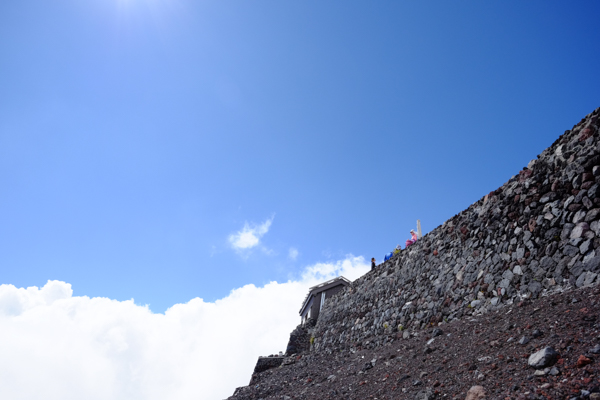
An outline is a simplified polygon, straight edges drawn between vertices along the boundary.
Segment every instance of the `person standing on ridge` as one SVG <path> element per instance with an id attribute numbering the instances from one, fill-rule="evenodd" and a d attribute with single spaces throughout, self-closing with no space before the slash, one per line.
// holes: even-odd
<path id="1" fill-rule="evenodd" d="M 413 229 L 411 229 L 410 233 L 411 235 L 411 239 L 408 239 L 405 244 L 406 249 L 407 248 L 411 245 L 415 243 L 416 243 L 417 239 L 417 235 Z"/>
<path id="2" fill-rule="evenodd" d="M 376 263 L 375 258 L 372 258 L 371 261 L 371 271 L 373 271 L 375 269 L 376 265 Z"/>

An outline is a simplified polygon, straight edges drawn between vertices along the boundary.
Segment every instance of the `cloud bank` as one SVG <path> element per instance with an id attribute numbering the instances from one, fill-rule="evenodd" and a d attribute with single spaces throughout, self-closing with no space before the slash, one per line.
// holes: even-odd
<path id="1" fill-rule="evenodd" d="M 274 217 L 272 217 L 259 225 L 250 225 L 245 222 L 243 229 L 229 236 L 229 241 L 232 247 L 237 250 L 243 250 L 252 248 L 259 244 L 260 240 L 268 231 L 272 223 Z"/>
<path id="2" fill-rule="evenodd" d="M 50 281 L 43 287 L 16 288 L 12 285 L 0 285 L 0 399 L 89 400 L 172 400 L 183 399 L 215 400 L 229 397 L 237 386 L 247 385 L 258 356 L 284 351 L 291 331 L 299 322 L 298 310 L 309 287 L 341 274 L 352 280 L 367 272 L 370 267 L 362 257 L 349 256 L 344 260 L 333 263 L 321 263 L 308 267 L 299 280 L 282 283 L 272 282 L 262 287 L 248 285 L 234 290 L 226 297 L 211 303 L 196 297 L 185 304 L 176 304 L 163 314 L 154 314 L 145 306 L 136 305 L 133 301 L 118 301 L 105 298 L 73 297 L 70 283 Z"/>

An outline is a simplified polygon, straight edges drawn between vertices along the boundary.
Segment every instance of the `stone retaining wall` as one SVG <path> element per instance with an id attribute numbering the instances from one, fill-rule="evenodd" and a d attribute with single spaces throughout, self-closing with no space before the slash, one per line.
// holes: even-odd
<path id="1" fill-rule="evenodd" d="M 320 352 L 359 346 L 370 348 L 384 344 L 412 331 L 473 314 L 488 312 L 516 300 L 538 297 L 548 292 L 568 287 L 593 284 L 600 269 L 600 145 L 599 140 L 600 107 L 585 118 L 571 130 L 566 132 L 549 148 L 500 188 L 492 192 L 426 235 L 418 242 L 357 280 L 352 285 L 326 302 L 314 331 L 314 351 Z"/>
<path id="2" fill-rule="evenodd" d="M 257 361 L 253 374 L 259 373 L 269 369 L 278 367 L 282 364 L 286 357 L 280 356 L 271 356 L 269 357 L 259 357 Z"/>
<path id="3" fill-rule="evenodd" d="M 298 325 L 294 331 L 290 334 L 290 338 L 285 352 L 286 356 L 292 356 L 290 355 L 306 352 L 310 349 L 310 339 L 312 330 L 317 322 L 314 319 L 310 318 L 303 324 Z"/>

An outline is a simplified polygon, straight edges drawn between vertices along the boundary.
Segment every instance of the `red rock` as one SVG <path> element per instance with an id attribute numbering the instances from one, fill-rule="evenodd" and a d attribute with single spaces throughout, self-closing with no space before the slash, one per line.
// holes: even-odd
<path id="1" fill-rule="evenodd" d="M 588 358 L 581 354 L 577 362 L 577 367 L 581 367 L 580 368 L 584 366 L 592 363 L 592 360 Z"/>
<path id="2" fill-rule="evenodd" d="M 587 181 L 589 182 L 584 182 L 581 186 L 582 191 L 583 189 L 587 190 L 596 183 L 593 181 Z"/>
<path id="3" fill-rule="evenodd" d="M 528 224 L 529 230 L 529 231 L 533 233 L 537 225 L 537 221 L 533 218 L 531 218 Z"/>
<path id="4" fill-rule="evenodd" d="M 519 180 L 520 182 L 524 182 L 527 179 L 532 176 L 533 172 L 532 170 L 528 169 L 524 169 L 519 172 Z"/>
<path id="5" fill-rule="evenodd" d="M 555 192 L 560 186 L 560 182 L 559 180 L 555 180 L 552 184 L 551 189 L 552 192 Z"/>
<path id="6" fill-rule="evenodd" d="M 592 129 L 588 128 L 586 128 L 582 130 L 579 136 L 579 141 L 581 142 L 586 140 L 593 135 L 593 133 Z"/>

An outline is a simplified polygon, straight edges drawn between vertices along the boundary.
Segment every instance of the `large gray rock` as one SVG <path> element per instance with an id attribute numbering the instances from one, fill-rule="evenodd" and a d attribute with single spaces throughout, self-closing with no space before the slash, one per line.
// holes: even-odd
<path id="1" fill-rule="evenodd" d="M 436 397 L 435 396 L 432 389 L 428 388 L 424 390 L 417 393 L 414 399 L 417 400 L 432 400 Z"/>
<path id="2" fill-rule="evenodd" d="M 596 235 L 597 237 L 600 233 L 600 221 L 596 221 L 598 220 L 594 221 L 590 224 L 590 228 Z"/>
<path id="3" fill-rule="evenodd" d="M 476 308 L 480 306 L 482 304 L 482 300 L 475 300 L 471 301 L 470 305 L 472 308 Z"/>
<path id="4" fill-rule="evenodd" d="M 576 283 L 576 285 L 578 288 L 584 286 L 584 283 L 587 276 L 587 273 L 583 273 L 577 278 Z"/>
<path id="5" fill-rule="evenodd" d="M 579 210 L 575 215 L 572 222 L 576 224 L 584 220 L 587 213 L 583 210 Z"/>
<path id="6" fill-rule="evenodd" d="M 598 271 L 600 268 L 600 256 L 595 256 L 595 257 L 583 262 L 585 268 L 591 271 Z"/>
<path id="7" fill-rule="evenodd" d="M 510 282 L 513 278 L 514 275 L 512 271 L 511 270 L 507 270 L 503 273 L 502 277 L 508 281 Z M 503 287 L 507 287 L 505 286 L 500 286 Z"/>
<path id="8" fill-rule="evenodd" d="M 529 282 L 528 289 L 534 296 L 538 294 L 542 290 L 542 286 L 540 282 L 534 281 L 530 283 Z"/>
<path id="9" fill-rule="evenodd" d="M 577 203 L 581 203 L 583 198 L 587 195 L 587 190 L 580 190 L 578 194 L 575 197 L 574 202 Z"/>
<path id="10" fill-rule="evenodd" d="M 548 367 L 553 365 L 557 361 L 559 357 L 559 353 L 558 353 L 551 347 L 547 347 L 537 352 L 532 354 L 531 354 L 528 360 L 528 365 L 536 369 Z"/>
<path id="11" fill-rule="evenodd" d="M 596 257 L 596 253 L 595 250 L 591 250 L 585 255 L 582 261 L 582 262 L 586 268 L 586 269 L 590 269 L 587 266 L 592 259 Z"/>
<path id="12" fill-rule="evenodd" d="M 553 268 L 556 264 L 556 263 L 551 257 L 545 256 L 547 257 L 543 257 L 540 262 L 541 267 L 547 270 L 549 270 Z"/>
<path id="13" fill-rule="evenodd" d="M 501 281 L 498 285 L 498 287 L 503 288 L 508 288 L 510 285 L 510 280 L 506 278 L 505 278 L 501 280 Z M 511 274 L 512 276 L 512 273 Z"/>
<path id="14" fill-rule="evenodd" d="M 582 237 L 590 228 L 589 229 L 589 224 L 586 222 L 578 222 L 571 232 L 569 239 L 574 239 Z"/>
<path id="15" fill-rule="evenodd" d="M 591 222 L 597 220 L 599 215 L 600 215 L 600 209 L 598 208 L 596 208 L 591 210 L 586 214 L 585 221 L 586 222 Z"/>
<path id="16" fill-rule="evenodd" d="M 564 224 L 560 238 L 563 240 L 567 239 L 569 238 L 571 233 L 575 226 L 575 224 L 571 223 L 568 223 Z"/>
<path id="17" fill-rule="evenodd" d="M 520 265 L 516 265 L 513 270 L 513 274 L 521 276 L 522 274 L 523 276 L 523 270 L 521 266 Z"/>
<path id="18" fill-rule="evenodd" d="M 591 239 L 588 239 L 581 244 L 579 248 L 581 254 L 585 254 L 590 250 L 591 246 Z"/>
<path id="19" fill-rule="evenodd" d="M 574 246 L 570 245 L 568 245 L 563 248 L 563 254 L 570 257 L 573 257 L 579 254 L 580 252 L 578 248 Z"/>
<path id="20" fill-rule="evenodd" d="M 598 275 L 596 273 L 587 271 L 589 272 L 583 273 L 581 274 L 577 281 L 579 284 L 579 280 L 583 277 L 583 280 L 581 285 L 577 284 L 578 287 L 591 285 L 595 280 Z"/>
<path id="21" fill-rule="evenodd" d="M 576 278 L 577 278 L 582 275 L 582 274 L 584 271 L 584 264 L 578 261 L 571 267 L 570 271 L 572 276 Z"/>

